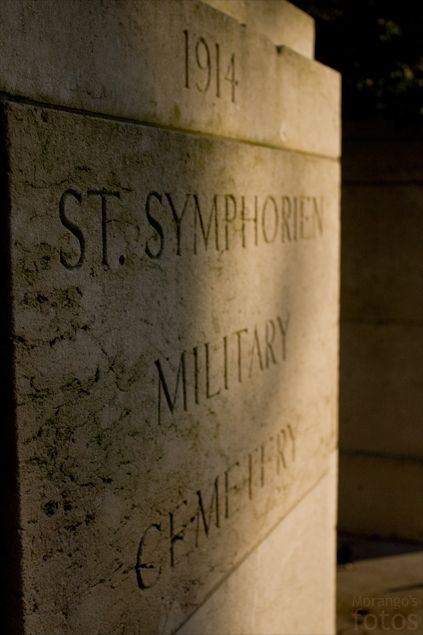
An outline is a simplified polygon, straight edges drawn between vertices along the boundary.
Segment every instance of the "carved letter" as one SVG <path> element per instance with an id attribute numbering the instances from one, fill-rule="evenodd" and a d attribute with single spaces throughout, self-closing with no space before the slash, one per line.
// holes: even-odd
<path id="1" fill-rule="evenodd" d="M 153 529 L 161 533 L 161 523 L 150 525 L 144 532 L 139 543 L 135 571 L 136 569 L 136 574 L 138 585 L 140 589 L 144 590 L 153 586 L 158 580 L 160 576 L 161 571 L 161 567 L 158 568 L 154 565 L 150 563 L 149 564 L 142 562 L 142 554 L 144 546 L 145 538 L 149 531 Z M 153 582 L 149 584 L 146 583 L 143 576 L 142 569 L 146 569 L 151 570 L 156 569 L 156 576 Z"/>
<path id="2" fill-rule="evenodd" d="M 230 475 L 232 470 L 237 467 L 241 467 L 238 461 L 232 465 L 224 472 L 225 482 L 225 518 L 229 517 L 230 510 L 229 501 L 229 495 L 231 491 L 237 491 L 238 489 L 236 485 L 230 485 Z"/>
<path id="3" fill-rule="evenodd" d="M 214 392 L 210 392 L 210 362 L 209 343 L 205 343 L 205 361 L 206 365 L 205 369 L 206 375 L 206 396 L 208 399 L 212 397 L 216 396 L 220 394 L 220 389 L 218 389 Z"/>
<path id="4" fill-rule="evenodd" d="M 218 477 L 215 478 L 213 491 L 208 514 L 208 518 L 206 518 L 201 491 L 202 490 L 197 490 L 198 504 L 198 508 L 196 514 L 197 523 L 196 526 L 196 548 L 199 544 L 199 531 L 200 515 L 201 517 L 206 537 L 208 537 L 211 520 L 214 506 L 215 516 L 215 524 L 218 529 L 220 525 L 219 510 L 219 492 Z"/>
<path id="5" fill-rule="evenodd" d="M 229 251 L 229 229 L 228 225 L 235 220 L 237 215 L 237 211 L 236 200 L 234 196 L 230 194 L 225 195 L 225 249 Z M 232 216 L 229 213 L 230 202 L 232 204 L 233 210 Z"/>
<path id="6" fill-rule="evenodd" d="M 243 328 L 245 329 L 241 329 L 235 333 L 237 337 L 237 348 L 238 356 L 237 354 L 238 366 L 238 380 L 241 384 L 242 382 L 242 343 L 241 338 L 242 334 L 247 333 L 248 333 L 248 328 Z"/>
<path id="7" fill-rule="evenodd" d="M 266 368 L 270 367 L 269 366 L 269 353 L 272 360 L 275 365 L 277 362 L 273 348 L 272 344 L 274 340 L 275 334 L 275 325 L 273 320 L 267 320 L 265 327 L 265 340 L 266 344 L 265 355 L 265 360 Z M 269 327 L 271 327 L 271 334 L 269 339 Z"/>
<path id="8" fill-rule="evenodd" d="M 175 407 L 180 379 L 182 376 L 182 391 L 184 411 L 188 410 L 187 409 L 186 371 L 185 360 L 185 352 L 181 352 L 180 360 L 177 372 L 173 398 L 171 398 L 170 393 L 161 366 L 160 360 L 155 360 L 154 364 L 156 365 L 158 372 L 158 423 L 161 424 L 161 400 L 162 390 L 163 390 L 170 412 L 173 414 Z"/>
<path id="9" fill-rule="evenodd" d="M 277 439 L 277 452 L 276 456 L 277 460 L 276 462 L 277 474 L 281 473 L 280 472 L 280 468 L 281 464 L 285 470 L 287 466 L 285 455 L 285 448 L 287 440 L 285 428 L 282 428 L 279 434 L 278 432 L 276 439 Z M 283 439 L 283 443 L 281 447 L 281 435 Z"/>
<path id="10" fill-rule="evenodd" d="M 251 378 L 254 364 L 255 353 L 257 350 L 257 355 L 259 363 L 260 370 L 263 370 L 263 363 L 259 339 L 258 335 L 257 327 L 254 328 L 253 343 L 250 353 L 249 378 L 250 376 Z"/>
<path id="11" fill-rule="evenodd" d="M 205 228 L 198 197 L 195 193 L 194 198 L 195 203 L 194 224 L 194 254 L 197 254 L 197 227 L 199 222 L 206 252 L 208 248 L 208 243 L 211 231 L 213 218 L 214 220 L 215 248 L 218 252 L 219 248 L 218 219 L 218 202 L 217 195 L 214 195 L 213 200 L 212 207 L 208 221 L 207 227 Z"/>
<path id="12" fill-rule="evenodd" d="M 264 239 L 266 243 L 272 243 L 275 239 L 278 231 L 279 217 L 277 204 L 275 200 L 272 196 L 267 196 L 264 203 L 262 211 L 262 231 Z M 270 233 L 270 238 L 267 232 L 267 227 L 266 220 L 267 214 L 266 212 L 269 202 L 273 208 L 274 221 L 273 226 L 273 233 Z"/>
<path id="13" fill-rule="evenodd" d="M 243 195 L 241 198 L 242 203 L 241 212 L 241 220 L 242 224 L 241 228 L 242 232 L 242 247 L 245 248 L 246 244 L 246 231 L 245 222 L 254 222 L 254 244 L 257 245 L 258 243 L 258 229 L 257 225 L 258 215 L 258 198 L 256 194 L 254 197 L 254 217 L 246 217 L 245 213 L 246 211 L 245 198 Z"/>
<path id="14" fill-rule="evenodd" d="M 150 224 L 156 231 L 159 239 L 159 246 L 155 254 L 150 248 L 148 240 L 145 247 L 145 251 L 150 258 L 159 258 L 162 253 L 164 245 L 164 237 L 163 230 L 161 225 L 152 215 L 150 211 L 150 201 L 152 197 L 156 198 L 161 205 L 162 199 L 161 195 L 154 191 L 149 193 L 146 200 L 145 209 L 147 218 Z"/>
<path id="15" fill-rule="evenodd" d="M 65 202 L 68 197 L 72 197 L 78 201 L 79 205 L 81 205 L 82 195 L 77 191 L 73 189 L 68 189 L 61 196 L 59 204 L 59 216 L 62 223 L 77 239 L 79 243 L 80 253 L 78 261 L 74 264 L 70 263 L 66 258 L 61 249 L 60 254 L 60 263 L 66 268 L 72 270 L 81 267 L 85 258 L 85 239 L 80 228 L 67 217 L 65 211 Z"/>
<path id="16" fill-rule="evenodd" d="M 175 224 L 176 228 L 177 248 L 176 253 L 178 256 L 181 255 L 180 247 L 181 239 L 181 223 L 185 214 L 189 200 L 191 194 L 186 194 L 184 206 L 180 215 L 179 216 L 177 212 L 172 200 L 170 192 L 165 194 L 171 208 L 172 214 Z"/>
<path id="17" fill-rule="evenodd" d="M 281 234 L 282 242 L 291 241 L 290 227 L 289 223 L 291 215 L 291 202 L 289 196 L 283 196 L 282 201 L 281 214 L 282 212 Z"/>
<path id="18" fill-rule="evenodd" d="M 284 323 L 278 315 L 277 320 L 279 327 L 281 335 L 282 343 L 282 358 L 285 362 L 286 356 L 286 341 L 288 326 L 290 317 L 288 312 L 287 315 L 285 322 Z"/>
<path id="19" fill-rule="evenodd" d="M 178 541 L 182 541 L 184 538 L 184 530 L 187 525 L 183 525 L 180 530 L 176 534 L 174 531 L 174 513 L 169 512 L 169 527 L 170 533 L 169 537 L 170 539 L 170 566 L 173 567 L 175 566 L 175 560 L 174 543 Z M 178 504 L 177 509 L 183 505 L 187 506 L 187 501 L 183 500 Z"/>
<path id="20" fill-rule="evenodd" d="M 88 196 L 92 195 L 96 195 L 101 197 L 101 216 L 102 238 L 102 264 L 109 267 L 108 256 L 108 247 L 107 224 L 107 197 L 110 196 L 115 197 L 120 199 L 120 192 L 116 192 L 103 190 L 88 190 Z"/>

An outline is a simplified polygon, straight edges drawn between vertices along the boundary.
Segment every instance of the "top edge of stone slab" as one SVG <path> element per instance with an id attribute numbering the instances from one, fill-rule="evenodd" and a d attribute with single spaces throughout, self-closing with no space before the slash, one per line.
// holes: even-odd
<path id="1" fill-rule="evenodd" d="M 241 23 L 253 28 L 267 36 L 277 46 L 284 45 L 312 60 L 314 56 L 315 32 L 314 19 L 299 8 L 284 0 L 202 0 L 206 3 L 234 18 Z"/>
<path id="2" fill-rule="evenodd" d="M 244 27 L 235 20 L 198 0 L 124 0 L 105 4 L 99 0 L 72 0 L 62 3 L 46 0 L 41 3 L 33 0 L 4 0 L 0 4 L 0 50 L 0 92 L 46 104 L 80 110 L 182 130 L 203 133 L 335 158 L 340 154 L 340 82 L 338 73 L 283 46 L 283 53 L 264 35 Z"/>

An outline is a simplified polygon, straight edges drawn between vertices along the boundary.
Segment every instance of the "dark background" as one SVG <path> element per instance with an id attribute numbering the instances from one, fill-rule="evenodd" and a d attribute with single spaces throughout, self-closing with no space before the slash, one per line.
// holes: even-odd
<path id="1" fill-rule="evenodd" d="M 423 0 L 294 0 L 294 4 L 314 17 L 316 21 L 316 59 L 342 73 L 343 79 L 343 119 L 354 119 L 378 117 L 423 123 Z"/>

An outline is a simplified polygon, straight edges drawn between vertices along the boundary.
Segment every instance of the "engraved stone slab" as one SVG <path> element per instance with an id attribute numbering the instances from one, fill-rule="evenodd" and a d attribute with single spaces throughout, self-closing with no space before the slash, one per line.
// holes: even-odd
<path id="1" fill-rule="evenodd" d="M 338 164 L 334 161 L 292 153 L 28 106 L 8 104 L 6 108 L 6 144 L 9 168 L 12 282 L 23 577 L 27 633 L 86 633 L 135 635 L 173 632 L 314 485 L 328 469 L 329 456 L 336 442 L 338 277 Z"/>
<path id="2" fill-rule="evenodd" d="M 80 0 L 31 2 L 27 0 L 3 0 L 0 4 L 0 91 L 39 101 L 167 126 L 173 128 L 198 131 L 333 157 L 340 156 L 340 79 L 338 73 L 294 52 L 280 54 L 270 39 L 243 26 L 234 19 L 198 0 L 127 0 L 105 3 L 100 0 Z"/>

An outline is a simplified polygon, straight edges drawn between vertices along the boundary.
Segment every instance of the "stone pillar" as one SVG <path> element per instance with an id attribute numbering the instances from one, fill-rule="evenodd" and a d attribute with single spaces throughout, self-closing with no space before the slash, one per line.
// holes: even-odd
<path id="1" fill-rule="evenodd" d="M 2 385 L 8 416 L 3 433 L 8 472 L 15 475 L 4 542 L 17 544 L 17 559 L 3 568 L 16 601 L 13 623 L 7 633 L 30 635 L 128 635 L 216 633 L 292 634 L 334 632 L 334 611 L 339 249 L 339 77 L 335 72 L 268 37 L 257 18 L 253 28 L 198 0 L 99 2 L 9 0 L 0 5 L 2 55 L 0 59 L 3 271 L 8 290 L 3 331 Z M 306 20 L 303 13 L 290 8 L 291 20 Z"/>
<path id="2" fill-rule="evenodd" d="M 398 129 L 393 122 L 364 122 L 360 124 L 350 122 L 345 131 L 343 183 L 341 376 L 340 411 L 340 529 L 352 533 L 407 540 L 423 540 L 423 296 L 423 189 L 422 172 L 423 164 L 421 131 L 411 126 Z"/>

